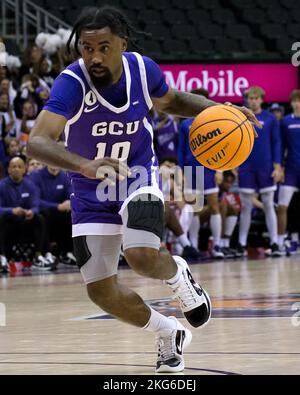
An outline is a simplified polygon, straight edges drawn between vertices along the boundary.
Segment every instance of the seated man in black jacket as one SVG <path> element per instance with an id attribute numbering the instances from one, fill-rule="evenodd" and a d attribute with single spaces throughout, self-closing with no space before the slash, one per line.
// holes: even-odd
<path id="1" fill-rule="evenodd" d="M 2 268 L 7 267 L 7 259 L 11 258 L 12 253 L 11 249 L 14 244 L 19 243 L 23 243 L 29 240 L 35 244 L 35 256 L 33 260 L 34 267 L 43 270 L 51 270 L 54 266 L 55 262 L 54 258 L 50 253 L 42 254 L 45 243 L 45 223 L 39 212 L 39 205 L 38 190 L 31 181 L 24 177 L 26 170 L 25 160 L 21 157 L 15 157 L 10 160 L 8 168 L 9 176 L 0 181 L 0 260 Z"/>
<path id="2" fill-rule="evenodd" d="M 70 204 L 71 184 L 68 175 L 59 168 L 47 166 L 39 170 L 35 171 L 30 174 L 29 178 L 37 188 L 39 193 L 40 205 L 41 213 L 45 219 L 46 225 L 46 230 L 48 245 L 50 245 L 50 242 L 55 242 L 57 246 L 57 250 L 54 255 L 59 256 L 59 261 L 66 264 L 76 264 L 75 258 L 72 252 L 73 248 L 72 237 L 71 210 Z"/>

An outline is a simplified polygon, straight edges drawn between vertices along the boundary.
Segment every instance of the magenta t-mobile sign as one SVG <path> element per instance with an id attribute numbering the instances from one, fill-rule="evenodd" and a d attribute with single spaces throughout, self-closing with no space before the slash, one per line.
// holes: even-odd
<path id="1" fill-rule="evenodd" d="M 191 91 L 192 89 L 203 88 L 209 91 L 210 97 L 216 101 L 225 102 L 223 101 L 241 102 L 244 91 L 251 86 L 257 85 L 263 88 L 266 92 L 266 101 L 277 101 L 281 102 L 288 101 L 291 91 L 298 88 L 298 69 L 290 64 L 236 64 L 232 65 L 228 64 L 213 65 L 193 64 L 182 64 L 177 65 L 161 65 L 161 69 L 164 71 L 168 84 L 174 88 L 184 91 Z"/>

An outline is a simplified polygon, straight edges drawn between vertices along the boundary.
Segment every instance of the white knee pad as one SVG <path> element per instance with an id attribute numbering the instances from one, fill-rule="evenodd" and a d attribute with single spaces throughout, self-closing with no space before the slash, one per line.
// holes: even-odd
<path id="1" fill-rule="evenodd" d="M 284 206 L 288 207 L 291 201 L 293 194 L 298 190 L 296 187 L 284 185 L 281 185 L 279 189 L 279 194 L 278 203 L 280 206 Z"/>

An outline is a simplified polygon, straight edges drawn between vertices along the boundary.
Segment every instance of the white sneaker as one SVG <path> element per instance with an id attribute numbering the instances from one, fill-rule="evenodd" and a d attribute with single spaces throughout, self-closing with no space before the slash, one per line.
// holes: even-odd
<path id="1" fill-rule="evenodd" d="M 269 249 L 265 250 L 265 255 L 269 257 L 277 257 L 286 256 L 286 250 L 281 250 L 278 245 L 279 244 L 273 243 L 270 247 Z"/>
<path id="2" fill-rule="evenodd" d="M 186 328 L 174 317 L 168 317 L 177 322 L 177 329 L 166 331 L 162 331 L 158 333 L 157 338 L 158 354 L 158 358 L 156 366 L 156 373 L 174 373 L 183 371 L 185 367 L 183 356 L 183 351 L 188 347 L 191 342 L 192 338 L 192 333 Z"/>
<path id="3" fill-rule="evenodd" d="M 224 259 L 224 253 L 223 253 L 221 248 L 217 245 L 213 247 L 212 252 L 212 257 L 218 259 Z"/>
<path id="4" fill-rule="evenodd" d="M 69 266 L 76 266 L 77 262 L 76 263 L 76 259 L 73 253 L 72 252 L 68 252 L 65 254 L 61 254 L 59 259 L 62 264 Z"/>
<path id="5" fill-rule="evenodd" d="M 211 315 L 211 304 L 209 296 L 206 292 L 193 278 L 186 261 L 182 258 L 178 256 L 173 256 L 174 259 L 178 266 L 182 267 L 182 273 L 179 280 L 174 284 L 167 284 L 172 290 L 174 294 L 174 299 L 178 299 L 182 311 L 185 317 L 192 326 L 195 327 L 203 326 L 209 322 Z"/>
<path id="6" fill-rule="evenodd" d="M 279 246 L 279 249 L 278 249 L 280 256 L 287 256 L 289 255 L 287 249 L 285 245 Z"/>
<path id="7" fill-rule="evenodd" d="M 48 271 L 52 270 L 54 265 L 45 257 L 41 256 L 43 255 L 38 255 L 40 256 L 34 258 L 32 264 L 32 268 L 33 270 Z"/>
<path id="8" fill-rule="evenodd" d="M 9 272 L 9 267 L 7 259 L 4 255 L 0 255 L 0 272 L 5 273 Z"/>
<path id="9" fill-rule="evenodd" d="M 57 260 L 57 259 L 52 253 L 48 252 L 45 255 L 45 257 L 48 261 L 50 264 L 54 266 L 56 264 Z"/>

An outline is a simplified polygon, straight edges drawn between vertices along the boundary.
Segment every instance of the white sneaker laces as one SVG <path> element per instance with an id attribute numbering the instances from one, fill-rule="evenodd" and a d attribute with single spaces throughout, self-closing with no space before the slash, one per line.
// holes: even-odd
<path id="1" fill-rule="evenodd" d="M 55 261 L 55 257 L 49 252 L 47 253 L 46 253 L 45 257 L 48 262 L 48 263 L 53 264 L 54 264 Z"/>
<path id="2" fill-rule="evenodd" d="M 5 256 L 1 255 L 0 256 L 0 265 L 3 267 L 7 266 L 7 260 Z"/>
<path id="3" fill-rule="evenodd" d="M 169 335 L 162 337 L 158 336 L 157 339 L 157 343 L 159 355 L 159 359 L 162 360 L 168 360 L 174 357 L 176 353 L 175 344 L 173 337 L 174 331 L 172 331 Z"/>
<path id="4" fill-rule="evenodd" d="M 38 257 L 37 264 L 39 266 L 47 266 L 49 262 L 48 262 L 46 258 L 41 255 Z"/>
<path id="5" fill-rule="evenodd" d="M 172 299 L 178 299 L 182 308 L 185 308 L 194 307 L 195 302 L 197 301 L 194 295 L 196 291 L 194 290 L 190 284 L 185 281 L 181 281 L 178 286 L 178 287 L 173 290 L 174 294 Z"/>

